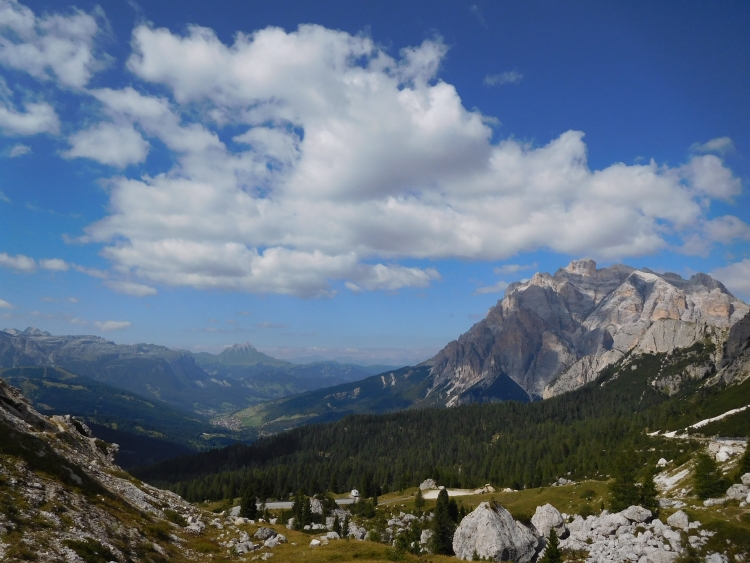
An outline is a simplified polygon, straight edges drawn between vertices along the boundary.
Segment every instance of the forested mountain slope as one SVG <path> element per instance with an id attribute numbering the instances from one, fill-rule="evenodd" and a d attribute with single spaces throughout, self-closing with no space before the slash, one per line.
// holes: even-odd
<path id="1" fill-rule="evenodd" d="M 251 446 L 237 445 L 187 458 L 165 462 L 139 473 L 143 478 L 175 490 L 190 499 L 222 498 L 249 484 L 268 496 L 283 497 L 301 487 L 309 492 L 350 489 L 369 476 L 384 492 L 418 484 L 424 477 L 437 476 L 447 486 L 475 487 L 487 482 L 513 487 L 545 485 L 569 472 L 576 478 L 607 475 L 619 450 L 634 448 L 641 461 L 684 457 L 694 445 L 689 442 L 647 436 L 647 431 L 680 429 L 722 410 L 750 404 L 750 382 L 704 386 L 707 378 L 682 378 L 687 366 L 704 364 L 717 353 L 712 342 L 700 343 L 670 353 L 632 354 L 608 367 L 598 380 L 577 390 L 547 400 L 528 403 L 514 401 L 440 409 L 407 410 L 382 416 L 364 415 L 350 416 L 332 424 L 310 425 L 259 440 Z M 674 388 L 658 384 L 671 378 L 681 379 Z M 750 428 L 741 425 L 736 430 L 741 436 L 750 433 Z"/>

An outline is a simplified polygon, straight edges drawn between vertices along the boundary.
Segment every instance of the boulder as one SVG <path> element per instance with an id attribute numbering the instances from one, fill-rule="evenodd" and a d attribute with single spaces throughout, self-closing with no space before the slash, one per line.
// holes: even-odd
<path id="1" fill-rule="evenodd" d="M 550 530 L 554 528 L 559 538 L 563 537 L 567 531 L 561 513 L 555 507 L 549 504 L 537 507 L 534 516 L 531 518 L 531 522 L 541 536 L 549 539 Z"/>
<path id="2" fill-rule="evenodd" d="M 635 522 L 644 522 L 648 520 L 653 516 L 650 510 L 644 508 L 640 506 L 631 506 L 626 509 L 620 512 L 620 513 L 630 521 Z"/>
<path id="3" fill-rule="evenodd" d="M 742 484 L 735 484 L 730 486 L 726 493 L 728 498 L 734 500 L 744 500 L 750 492 L 750 489 L 746 486 Z"/>
<path id="4" fill-rule="evenodd" d="M 420 485 L 420 490 L 429 490 L 436 489 L 437 485 L 434 479 L 429 478 L 429 479 L 424 480 Z"/>
<path id="5" fill-rule="evenodd" d="M 741 477 L 741 481 L 743 485 L 750 487 L 750 473 L 746 473 Z M 750 446 L 750 445 L 748 446 L 749 448 Z"/>
<path id="6" fill-rule="evenodd" d="M 309 545 L 311 547 L 321 546 L 321 541 L 318 539 L 314 539 L 316 538 L 312 539 Z"/>
<path id="7" fill-rule="evenodd" d="M 255 533 L 253 537 L 260 540 L 264 541 L 268 539 L 277 535 L 276 531 L 270 528 L 264 527 L 259 527 Z"/>
<path id="8" fill-rule="evenodd" d="M 657 463 L 657 466 L 660 467 L 665 467 L 667 464 L 668 463 L 666 459 L 664 458 L 660 458 Z"/>
<path id="9" fill-rule="evenodd" d="M 536 553 L 539 541 L 535 534 L 521 524 L 515 521 L 509 512 L 497 503 L 484 502 L 462 520 L 455 532 L 453 542 L 453 549 L 458 559 L 471 560 L 475 554 L 482 558 L 486 557 L 496 561 L 512 561 L 516 563 L 527 563 L 532 560 Z"/>
<path id="10" fill-rule="evenodd" d="M 426 530 L 422 530 L 420 537 L 420 545 L 425 546 L 427 546 L 432 538 L 433 534 L 433 531 L 428 529 L 424 529 Z"/>
<path id="11" fill-rule="evenodd" d="M 315 498 L 311 498 L 309 502 L 310 502 L 310 508 L 312 513 L 315 514 L 322 515 L 323 513 L 323 508 L 322 504 L 320 500 Z"/>
<path id="12" fill-rule="evenodd" d="M 326 538 L 330 540 L 338 540 L 340 539 L 340 535 L 336 532 L 334 531 L 330 531 L 326 533 Z"/>
<path id="13" fill-rule="evenodd" d="M 680 510 L 669 516 L 667 520 L 667 524 L 674 528 L 678 528 L 684 531 L 688 531 L 689 527 L 689 519 L 687 514 L 684 511 Z"/>
<path id="14" fill-rule="evenodd" d="M 727 499 L 726 497 L 721 497 L 723 498 L 711 498 L 707 499 L 703 502 L 703 506 L 708 507 L 720 505 L 725 503 Z"/>
<path id="15" fill-rule="evenodd" d="M 264 543 L 264 547 L 268 548 L 272 548 L 282 543 L 287 543 L 287 540 L 285 536 L 281 534 L 278 534 L 274 536 L 267 539 Z"/>
<path id="16" fill-rule="evenodd" d="M 286 525 L 287 529 L 293 529 L 294 525 L 294 520 L 296 520 L 292 517 L 293 518 L 289 518 Z"/>

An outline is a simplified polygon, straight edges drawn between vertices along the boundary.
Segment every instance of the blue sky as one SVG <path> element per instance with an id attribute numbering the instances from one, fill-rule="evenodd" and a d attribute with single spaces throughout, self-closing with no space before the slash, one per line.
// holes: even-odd
<path id="1" fill-rule="evenodd" d="M 712 272 L 742 299 L 750 298 L 750 201 L 748 197 L 750 98 L 750 10 L 746 2 L 574 2 L 232 2 L 64 2 L 0 0 L 0 325 L 11 327 L 37 326 L 55 333 L 100 334 L 119 342 L 144 341 L 208 351 L 245 340 L 280 357 L 350 358 L 362 362 L 412 363 L 425 358 L 470 327 L 501 297 L 506 283 L 565 266 L 573 258 L 592 257 L 602 266 L 618 262 L 688 275 L 697 271 Z"/>

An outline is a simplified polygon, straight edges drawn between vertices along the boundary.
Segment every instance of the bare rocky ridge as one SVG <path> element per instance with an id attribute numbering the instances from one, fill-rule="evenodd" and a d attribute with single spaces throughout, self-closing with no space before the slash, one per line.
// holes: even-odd
<path id="1" fill-rule="evenodd" d="M 430 393 L 444 397 L 448 406 L 481 400 L 494 400 L 499 386 L 517 385 L 532 398 L 549 397 L 575 389 L 595 379 L 602 370 L 633 350 L 639 353 L 669 352 L 677 348 L 687 348 L 696 342 L 710 341 L 717 345 L 716 362 L 720 362 L 724 343 L 732 327 L 750 312 L 748 305 L 734 296 L 718 281 L 705 274 L 696 274 L 687 280 L 674 273 L 660 273 L 618 264 L 597 270 L 594 260 L 576 260 L 554 274 L 537 273 L 529 281 L 510 284 L 502 300 L 488 312 L 487 316 L 457 340 L 450 343 L 429 362 L 434 380 Z"/>

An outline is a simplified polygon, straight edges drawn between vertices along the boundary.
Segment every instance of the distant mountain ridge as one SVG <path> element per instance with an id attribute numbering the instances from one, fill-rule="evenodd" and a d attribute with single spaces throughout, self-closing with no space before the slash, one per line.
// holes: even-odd
<path id="1" fill-rule="evenodd" d="M 289 395 L 364 378 L 372 374 L 371 368 L 327 362 L 304 365 L 293 364 L 264 354 L 248 343 L 231 346 L 219 354 L 197 353 L 150 344 L 121 345 L 97 336 L 85 335 L 54 335 L 29 326 L 26 330 L 8 329 L 0 332 L 0 368 L 34 366 L 59 367 L 73 373 L 147 397 L 155 398 L 184 410 L 210 417 L 239 410 L 249 405 Z"/>

